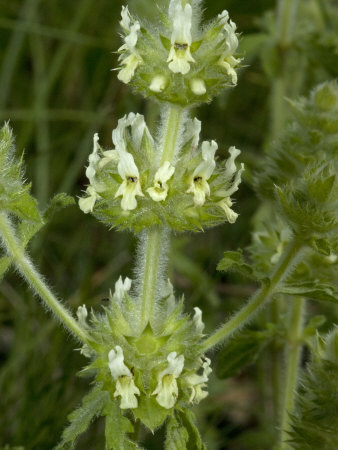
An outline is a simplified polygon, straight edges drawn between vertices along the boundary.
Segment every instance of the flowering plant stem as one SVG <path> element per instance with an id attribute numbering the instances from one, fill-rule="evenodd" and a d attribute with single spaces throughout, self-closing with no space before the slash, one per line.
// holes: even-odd
<path id="1" fill-rule="evenodd" d="M 168 247 L 165 242 L 169 236 L 169 232 L 162 226 L 155 226 L 144 232 L 145 240 L 145 246 L 144 251 L 140 252 L 139 257 L 141 259 L 135 267 L 144 267 L 141 283 L 141 300 L 142 304 L 141 315 L 141 322 L 145 327 L 151 316 L 156 299 L 156 294 L 158 290 L 158 286 L 161 281 L 161 267 L 166 256 L 166 252 Z M 169 106 L 163 121 L 163 143 L 161 156 L 161 164 L 167 161 L 171 163 L 174 159 L 179 146 L 179 140 L 180 130 L 183 124 L 184 118 L 184 109 L 179 107 Z"/>
<path id="2" fill-rule="evenodd" d="M 168 107 L 166 120 L 163 124 L 164 130 L 164 135 L 162 152 L 161 157 L 161 164 L 167 161 L 172 162 L 175 156 L 177 150 L 178 144 L 178 139 L 181 127 L 183 124 L 185 114 L 184 113 L 184 108 L 173 106 Z"/>
<path id="3" fill-rule="evenodd" d="M 144 258 L 144 270 L 142 284 L 142 294 L 141 302 L 142 300 L 141 322 L 145 327 L 152 314 L 154 305 L 156 300 L 156 296 L 160 275 L 160 269 L 161 261 L 164 255 L 165 249 L 163 249 L 163 237 L 164 231 L 163 227 L 154 227 L 145 232 L 146 247 L 144 255 L 140 256 Z"/>
<path id="4" fill-rule="evenodd" d="M 272 139 L 276 139 L 283 129 L 286 119 L 287 105 L 284 98 L 289 95 L 288 86 L 290 89 L 290 84 L 288 81 L 288 71 L 287 67 L 288 63 L 288 55 L 293 38 L 299 0 L 279 0 L 277 6 L 276 42 L 278 46 L 279 53 L 282 58 L 281 72 L 278 77 L 275 78 L 272 84 L 272 95 L 271 99 L 272 109 Z"/>
<path id="5" fill-rule="evenodd" d="M 293 297 L 290 309 L 288 341 L 285 346 L 285 381 L 281 420 L 281 425 L 280 446 L 281 450 L 287 450 L 291 448 L 287 442 L 291 428 L 289 415 L 292 414 L 294 408 L 295 394 L 297 392 L 298 378 L 300 366 L 300 362 L 302 347 L 302 343 L 303 323 L 305 307 L 305 299 L 301 298 Z"/>
<path id="6" fill-rule="evenodd" d="M 43 300 L 46 305 L 78 340 L 84 343 L 89 343 L 89 338 L 86 332 L 81 328 L 77 322 L 52 292 L 48 286 L 44 282 L 42 277 L 32 263 L 20 245 L 15 235 L 11 221 L 9 217 L 6 213 L 2 212 L 0 215 L 0 229 L 3 243 L 9 255 L 13 258 L 13 262 L 19 272 L 26 280 L 35 293 Z"/>
<path id="7" fill-rule="evenodd" d="M 283 281 L 298 258 L 303 248 L 303 243 L 296 238 L 294 238 L 286 248 L 282 256 L 273 273 L 269 283 L 264 284 L 253 296 L 245 306 L 217 331 L 204 341 L 203 347 L 203 351 L 207 351 L 217 345 L 237 331 L 249 321 L 250 321 L 262 306 L 271 298 L 279 284 Z"/>

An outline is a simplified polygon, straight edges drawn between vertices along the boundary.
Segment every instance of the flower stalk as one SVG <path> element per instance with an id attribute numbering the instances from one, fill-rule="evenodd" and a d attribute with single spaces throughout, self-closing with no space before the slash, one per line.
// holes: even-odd
<path id="1" fill-rule="evenodd" d="M 205 352 L 216 346 L 232 335 L 251 320 L 255 316 L 262 306 L 270 300 L 279 284 L 283 281 L 299 257 L 303 247 L 303 243 L 294 238 L 285 249 L 284 253 L 274 271 L 269 283 L 264 284 L 253 296 L 248 303 L 217 331 L 204 341 L 203 346 L 203 351 Z"/>
<path id="2" fill-rule="evenodd" d="M 28 257 L 22 249 L 15 235 L 11 221 L 7 214 L 3 212 L 0 215 L 0 230 L 3 244 L 9 255 L 13 257 L 13 262 L 20 273 L 26 280 L 35 293 L 41 298 L 46 305 L 57 317 L 70 332 L 82 343 L 89 344 L 89 338 L 87 334 L 70 313 L 54 295 Z"/>

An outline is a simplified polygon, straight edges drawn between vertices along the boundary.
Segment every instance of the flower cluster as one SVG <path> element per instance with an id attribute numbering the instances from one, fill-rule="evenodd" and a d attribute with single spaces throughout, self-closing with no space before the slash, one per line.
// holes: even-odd
<path id="1" fill-rule="evenodd" d="M 228 12 L 224 11 L 213 21 L 200 31 L 199 19 L 200 15 L 199 6 L 194 2 L 179 0 L 170 0 L 168 11 L 159 16 L 156 27 L 148 27 L 132 17 L 127 7 L 122 7 L 122 18 L 120 23 L 124 33 L 124 43 L 119 50 L 120 55 L 119 60 L 120 64 L 118 78 L 125 83 L 129 83 L 139 92 L 143 93 L 147 98 L 151 95 L 156 97 L 160 100 L 182 105 L 186 105 L 209 101 L 214 96 L 223 88 L 237 84 L 237 75 L 236 70 L 241 60 L 236 56 L 238 45 L 238 38 L 236 32 L 236 24 L 230 20 Z"/>
<path id="2" fill-rule="evenodd" d="M 94 146 L 86 172 L 89 183 L 85 197 L 79 200 L 80 208 L 86 213 L 92 212 L 107 224 L 131 229 L 137 232 L 150 225 L 163 224 L 180 231 L 200 229 L 227 221 L 231 223 L 235 222 L 237 215 L 232 209 L 231 197 L 238 189 L 244 167 L 237 169 L 235 160 L 241 152 L 232 146 L 229 150 L 229 157 L 225 164 L 216 165 L 215 154 L 218 147 L 215 141 L 205 141 L 198 145 L 201 123 L 196 119 L 187 121 L 182 138 L 183 140 L 182 150 L 173 164 L 168 161 L 158 162 L 160 145 L 152 138 L 142 115 L 131 113 L 119 120 L 117 128 L 113 132 L 114 149 L 105 151 L 100 147 L 97 134 L 94 138 Z"/>
<path id="3" fill-rule="evenodd" d="M 139 299 L 130 295 L 131 280 L 127 278 L 123 281 L 121 277 L 115 284 L 115 291 L 111 296 L 109 306 L 105 308 L 105 315 L 98 317 L 92 312 L 89 322 L 86 306 L 80 306 L 78 310 L 78 320 L 87 329 L 91 339 L 91 352 L 81 352 L 92 361 L 84 371 L 96 372 L 96 381 L 102 385 L 102 389 L 109 392 L 111 399 L 117 399 L 122 410 L 131 409 L 136 418 L 144 419 L 145 424 L 149 423 L 143 415 L 145 402 L 152 405 L 147 411 L 148 416 L 151 410 L 154 415 L 153 421 L 159 426 L 165 419 L 172 409 L 181 404 L 197 404 L 208 395 L 206 389 L 209 376 L 211 372 L 210 360 L 202 355 L 200 348 L 204 326 L 201 309 L 196 308 L 192 319 L 182 313 L 182 303 L 176 303 L 172 286 L 169 280 L 163 291 L 163 311 L 156 311 L 145 328 L 138 315 Z"/>

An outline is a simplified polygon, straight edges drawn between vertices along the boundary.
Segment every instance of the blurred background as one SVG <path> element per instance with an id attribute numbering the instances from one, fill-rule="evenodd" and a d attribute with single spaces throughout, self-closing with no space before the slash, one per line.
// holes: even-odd
<path id="1" fill-rule="evenodd" d="M 73 2 L 62 0 L 0 0 L 0 123 L 9 120 L 16 136 L 17 154 L 24 152 L 27 179 L 32 181 L 32 190 L 43 209 L 52 195 L 63 192 L 79 197 L 87 180 L 84 174 L 94 132 L 99 132 L 102 146 L 112 148 L 111 133 L 120 117 L 132 110 L 146 115 L 151 127 L 155 127 L 159 111 L 157 105 L 146 102 L 116 79 L 117 50 L 120 45 L 119 28 L 121 0 L 84 0 Z M 337 76 L 338 47 L 332 35 L 337 29 L 330 9 L 334 3 L 329 0 L 299 0 L 299 15 L 289 42 L 282 42 L 278 4 L 273 0 L 214 0 L 207 3 L 206 20 L 227 9 L 242 35 L 240 49 L 244 59 L 237 88 L 230 89 L 213 102 L 198 109 L 195 114 L 202 122 L 202 139 L 216 139 L 220 147 L 219 156 L 224 158 L 230 145 L 234 145 L 242 150 L 241 160 L 246 164 L 245 178 L 236 197 L 236 211 L 241 215 L 235 225 L 227 225 L 196 235 L 177 235 L 174 240 L 171 262 L 171 277 L 178 295 L 185 294 L 187 312 L 197 305 L 203 310 L 208 332 L 242 304 L 256 287 L 236 277 L 217 273 L 216 266 L 224 251 L 248 245 L 259 202 L 251 186 L 252 173 L 259 170 L 263 153 L 269 142 L 278 136 L 289 118 L 286 98 L 306 94 L 314 84 Z M 50 317 L 16 274 L 9 273 L 0 288 L 0 448 L 51 449 L 57 443 L 69 413 L 75 408 L 88 388 L 88 380 L 75 376 L 85 361 L 74 348 L 74 342 Z M 32 242 L 29 252 L 49 282 L 73 310 L 83 303 L 98 309 L 120 275 L 131 277 L 136 239 L 130 234 L 110 231 L 74 206 L 57 215 Z M 259 382 L 259 365 L 232 379 L 220 380 L 215 373 L 210 382 L 210 396 L 197 410 L 200 428 L 210 450 L 269 449 L 273 429 L 268 421 L 269 401 L 261 401 L 264 389 Z M 80 440 L 78 449 L 104 449 L 102 422 L 98 421 Z M 129 0 L 130 10 L 140 17 L 152 17 L 153 7 L 162 0 Z M 149 450 L 161 448 L 161 434 L 154 439 L 145 437 L 144 444 Z"/>

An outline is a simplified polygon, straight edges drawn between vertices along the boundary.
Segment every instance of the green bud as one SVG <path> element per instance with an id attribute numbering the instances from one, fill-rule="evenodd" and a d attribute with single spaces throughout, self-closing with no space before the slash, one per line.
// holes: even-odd
<path id="1" fill-rule="evenodd" d="M 338 108 L 338 89 L 336 81 L 329 83 L 325 83 L 317 87 L 313 92 L 313 98 L 315 103 L 321 110 L 326 111 L 331 111 Z"/>

